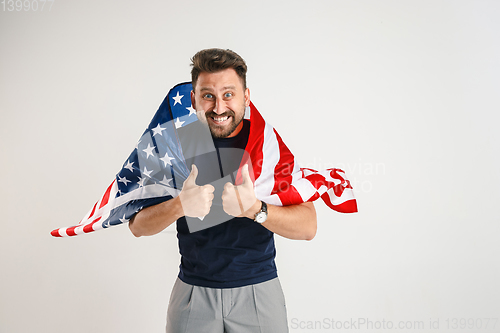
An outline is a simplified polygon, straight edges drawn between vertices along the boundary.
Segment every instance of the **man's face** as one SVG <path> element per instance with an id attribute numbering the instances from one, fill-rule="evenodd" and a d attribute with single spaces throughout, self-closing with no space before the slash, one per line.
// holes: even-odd
<path id="1" fill-rule="evenodd" d="M 245 109 L 250 103 L 250 98 L 249 89 L 244 89 L 242 81 L 234 69 L 230 68 L 214 73 L 201 72 L 199 76 L 196 85 L 191 93 L 192 104 L 198 112 L 203 112 L 213 137 L 218 138 L 232 137 L 239 133 L 243 125 L 242 121 L 244 117 Z"/>

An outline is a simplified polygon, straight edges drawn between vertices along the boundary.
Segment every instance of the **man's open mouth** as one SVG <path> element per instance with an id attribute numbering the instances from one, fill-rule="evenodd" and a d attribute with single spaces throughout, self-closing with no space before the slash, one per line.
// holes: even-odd
<path id="1" fill-rule="evenodd" d="M 230 116 L 226 116 L 222 117 L 210 117 L 216 125 L 217 124 L 223 124 L 227 122 L 229 120 Z"/>

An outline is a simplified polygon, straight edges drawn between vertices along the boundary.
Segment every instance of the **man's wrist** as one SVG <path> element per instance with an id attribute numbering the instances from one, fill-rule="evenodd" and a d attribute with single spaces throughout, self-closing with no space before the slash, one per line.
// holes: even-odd
<path id="1" fill-rule="evenodd" d="M 254 215 L 254 221 L 261 224 L 267 221 L 268 214 L 268 210 L 267 205 L 264 201 L 261 201 L 261 207 L 258 212 Z"/>
<path id="2" fill-rule="evenodd" d="M 178 196 L 172 199 L 172 205 L 174 206 L 169 208 L 172 209 L 172 213 L 176 220 L 180 218 L 185 216 L 185 215 L 182 203 L 180 196 Z"/>
<path id="3" fill-rule="evenodd" d="M 255 218 L 255 214 L 256 214 L 260 211 L 261 207 L 262 204 L 260 200 L 256 199 L 255 203 L 252 206 L 252 207 L 245 212 L 245 217 L 249 218 L 253 220 Z"/>

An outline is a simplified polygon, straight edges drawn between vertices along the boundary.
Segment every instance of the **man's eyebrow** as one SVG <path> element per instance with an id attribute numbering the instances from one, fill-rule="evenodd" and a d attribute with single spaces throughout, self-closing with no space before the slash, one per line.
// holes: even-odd
<path id="1" fill-rule="evenodd" d="M 224 90 L 236 90 L 236 86 L 232 85 L 228 85 L 230 86 L 225 86 L 221 89 Z M 200 91 L 213 91 L 213 89 L 208 87 L 202 87 L 201 86 Z"/>

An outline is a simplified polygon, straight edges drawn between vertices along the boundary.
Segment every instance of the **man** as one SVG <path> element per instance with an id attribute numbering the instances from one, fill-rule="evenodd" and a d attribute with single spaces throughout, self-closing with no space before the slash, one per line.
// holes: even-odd
<path id="1" fill-rule="evenodd" d="M 243 182 L 236 186 L 233 180 L 220 187 L 215 179 L 230 175 L 237 170 L 242 160 L 251 124 L 244 118 L 245 110 L 250 104 L 250 92 L 246 85 L 246 64 L 240 56 L 229 50 L 209 49 L 198 52 L 192 59 L 192 86 L 191 99 L 200 121 L 181 129 L 181 144 L 192 166 L 191 172 L 178 196 L 168 201 L 141 210 L 129 223 L 130 230 L 137 237 L 156 234 L 176 221 L 181 257 L 180 273 L 172 291 L 167 316 L 167 332 L 214 332 L 269 332 L 275 333 L 288 332 L 285 304 L 274 261 L 275 256 L 274 233 L 287 238 L 312 240 L 316 232 L 316 212 L 311 202 L 281 207 L 263 203 L 256 197 L 248 166 L 244 166 L 241 171 Z M 213 154 L 195 154 L 199 146 L 203 146 L 204 140 L 192 139 L 203 131 L 202 126 L 209 128 L 216 150 Z M 204 217 L 201 223 L 213 223 L 212 227 L 194 232 L 189 231 L 187 220 Z"/>

